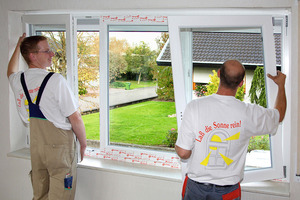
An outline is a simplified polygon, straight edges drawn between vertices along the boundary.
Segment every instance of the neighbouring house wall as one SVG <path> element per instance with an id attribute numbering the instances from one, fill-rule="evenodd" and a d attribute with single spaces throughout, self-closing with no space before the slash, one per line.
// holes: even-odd
<path id="1" fill-rule="evenodd" d="M 298 71 L 298 34 L 298 12 L 297 1 L 293 0 L 267 0 L 263 1 L 253 0 L 244 1 L 238 0 L 213 0 L 209 1 L 199 0 L 190 0 L 186 1 L 172 0 L 167 0 L 163 1 L 159 0 L 126 0 L 113 0 L 109 1 L 99 0 L 88 0 L 84 1 L 72 0 L 56 0 L 48 1 L 28 0 L 24 1 L 18 0 L 1 0 L 0 5 L 0 39 L 1 43 L 0 54 L 0 60 L 2 65 L 0 68 L 0 89 L 1 93 L 0 98 L 0 133 L 1 137 L 0 144 L 0 199 L 11 200 L 16 200 L 31 199 L 32 195 L 30 180 L 28 176 L 30 169 L 30 161 L 17 158 L 7 157 L 7 154 L 17 146 L 22 144 L 22 140 L 18 141 L 11 139 L 19 134 L 24 135 L 23 126 L 13 105 L 12 101 L 11 94 L 6 76 L 7 63 L 15 45 L 19 35 L 21 35 L 21 20 L 17 17 L 15 18 L 8 14 L 11 11 L 49 11 L 57 10 L 96 11 L 124 10 L 128 9 L 138 11 L 144 9 L 183 9 L 182 15 L 198 8 L 240 8 L 244 9 L 263 8 L 291 8 L 292 10 L 293 28 L 292 38 L 294 42 L 291 51 L 293 71 L 292 81 L 296 89 L 298 84 L 298 78 L 300 75 Z M 125 200 L 128 199 L 134 200 L 145 199 L 162 199 L 167 200 L 180 199 L 181 183 L 146 177 L 129 175 L 117 173 L 80 168 L 78 170 L 78 186 L 77 199 Z M 296 133 L 299 132 L 296 125 L 299 121 L 297 113 L 299 112 L 298 106 L 299 102 L 298 91 L 294 92 L 291 106 L 292 114 L 292 128 L 294 133 L 291 138 L 292 144 L 290 148 L 291 153 L 291 162 L 290 166 L 291 176 L 291 199 L 295 199 L 300 196 L 299 184 L 294 181 L 294 172 L 296 164 L 295 156 L 297 141 Z M 251 194 L 244 193 L 244 199 L 277 199 L 289 199 L 285 198 L 268 196 L 250 193 Z M 11 30 L 11 24 L 20 24 L 20 30 Z"/>

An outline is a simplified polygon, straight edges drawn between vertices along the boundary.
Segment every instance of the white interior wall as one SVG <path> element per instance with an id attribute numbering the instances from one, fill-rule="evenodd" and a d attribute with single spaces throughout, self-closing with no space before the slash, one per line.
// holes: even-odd
<path id="1" fill-rule="evenodd" d="M 181 184 L 177 182 L 170 181 L 140 176 L 135 176 L 124 174 L 109 172 L 98 171 L 86 169 L 79 168 L 78 171 L 79 176 L 78 177 L 78 185 L 76 199 L 78 200 L 89 199 L 94 200 L 92 199 L 110 200 L 108 199 L 125 200 L 139 199 L 148 200 L 152 200 L 157 199 L 166 200 L 170 199 L 176 200 L 180 200 Z M 95 187 L 102 188 L 97 190 Z M 90 177 L 90 179 L 86 179 L 85 177 Z M 95 188 L 92 190 L 89 188 Z"/>
<path id="2" fill-rule="evenodd" d="M 11 101 L 8 83 L 6 76 L 7 63 L 14 47 L 19 35 L 21 35 L 21 30 L 10 30 L 9 23 L 21 23 L 20 19 L 13 19 L 10 22 L 8 17 L 9 11 L 36 10 L 49 11 L 65 9 L 68 10 L 86 11 L 99 10 L 116 10 L 120 9 L 124 10 L 129 9 L 137 12 L 141 9 L 183 9 L 188 8 L 192 9 L 209 7 L 216 8 L 292 8 L 292 12 L 293 26 L 292 41 L 298 41 L 298 12 L 297 1 L 293 0 L 264 0 L 266 1 L 254 0 L 243 1 L 237 0 L 213 0 L 209 1 L 199 0 L 191 0 L 187 1 L 171 0 L 162 1 L 158 0 L 126 0 L 128 1 L 118 0 L 107 1 L 101 0 L 88 0 L 83 3 L 82 1 L 67 0 L 63 1 L 59 0 L 46 1 L 30 0 L 25 1 L 15 0 L 2 0 L 0 3 L 0 41 L 2 45 L 0 49 L 0 60 L 2 64 L 0 68 L 0 128 L 1 139 L 0 142 L 0 199 L 11 200 L 16 200 L 31 199 L 32 192 L 28 173 L 30 169 L 30 161 L 22 159 L 7 157 L 7 154 L 23 141 L 14 141 L 11 145 L 10 134 L 21 134 L 22 125 L 18 118 L 14 107 L 10 106 Z M 78 186 L 77 199 L 99 199 L 103 200 L 144 199 L 180 199 L 179 195 L 181 186 L 180 183 L 163 180 L 142 177 L 80 168 L 78 171 Z M 300 184 L 295 182 L 294 177 L 297 139 L 296 130 L 291 139 L 291 163 L 290 167 L 291 175 L 291 199 L 297 199 L 300 195 L 299 189 Z M 299 74 L 298 69 L 298 42 L 292 42 L 292 64 L 294 73 L 290 81 L 297 87 Z M 297 124 L 298 120 L 298 94 L 297 89 L 292 96 L 292 100 L 289 100 L 292 112 L 292 129 L 298 130 Z M 265 196 L 257 194 L 250 194 L 244 193 L 244 199 L 264 199 L 275 199 L 271 196 Z"/>

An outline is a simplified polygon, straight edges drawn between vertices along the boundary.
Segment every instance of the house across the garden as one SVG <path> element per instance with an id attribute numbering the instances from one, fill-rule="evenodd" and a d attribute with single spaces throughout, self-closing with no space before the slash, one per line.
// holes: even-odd
<path id="1" fill-rule="evenodd" d="M 245 82 L 246 84 L 246 92 L 245 99 L 247 99 L 254 72 L 257 66 L 263 66 L 264 64 L 263 45 L 262 38 L 260 33 L 236 32 L 193 32 L 192 38 L 193 66 L 192 74 L 193 86 L 193 90 L 195 90 L 195 86 L 199 84 L 203 85 L 208 83 L 210 79 L 208 74 L 213 74 L 211 70 L 218 70 L 221 64 L 228 59 L 235 59 L 240 61 L 245 66 L 246 72 Z M 170 44 L 168 40 L 156 61 L 159 66 L 171 66 L 171 61 Z M 276 54 L 276 61 L 277 69 L 281 69 L 281 33 L 274 33 L 274 38 Z"/>

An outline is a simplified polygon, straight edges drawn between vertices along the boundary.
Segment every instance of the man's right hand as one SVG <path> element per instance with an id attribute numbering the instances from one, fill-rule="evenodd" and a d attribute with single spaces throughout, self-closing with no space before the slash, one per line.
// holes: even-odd
<path id="1" fill-rule="evenodd" d="M 267 74 L 268 78 L 269 78 L 275 82 L 278 86 L 284 86 L 285 84 L 286 75 L 281 72 L 282 71 L 277 71 L 277 75 L 275 76 L 270 75 L 272 74 Z"/>
<path id="2" fill-rule="evenodd" d="M 276 83 L 278 87 L 278 91 L 276 99 L 274 108 L 278 110 L 279 112 L 280 117 L 279 118 L 279 122 L 282 122 L 284 118 L 286 111 L 287 104 L 285 90 L 285 85 L 286 75 L 279 71 L 277 71 L 277 75 L 275 76 L 273 76 L 269 74 L 266 75 Z"/>

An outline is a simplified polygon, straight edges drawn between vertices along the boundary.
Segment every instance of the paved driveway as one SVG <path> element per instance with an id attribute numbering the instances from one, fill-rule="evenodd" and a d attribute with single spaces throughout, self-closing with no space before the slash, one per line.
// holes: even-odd
<path id="1" fill-rule="evenodd" d="M 109 91 L 109 102 L 110 106 L 114 106 L 133 102 L 143 100 L 157 97 L 156 91 L 156 87 L 154 86 L 155 87 L 151 87 L 139 88 L 130 90 L 120 89 L 110 88 Z M 87 111 L 99 109 L 99 102 L 100 102 L 99 98 L 99 94 L 93 94 L 95 95 L 90 95 L 80 96 L 79 99 L 79 103 L 81 112 L 85 112 Z"/>

